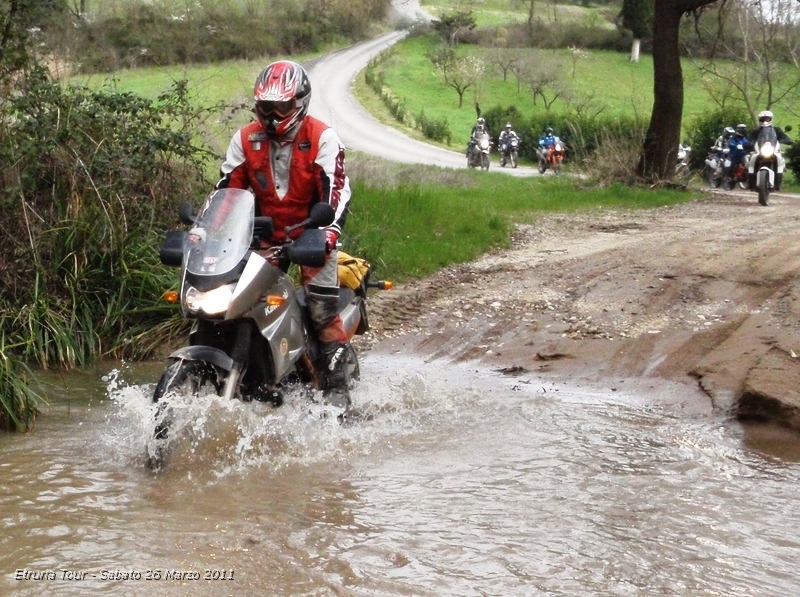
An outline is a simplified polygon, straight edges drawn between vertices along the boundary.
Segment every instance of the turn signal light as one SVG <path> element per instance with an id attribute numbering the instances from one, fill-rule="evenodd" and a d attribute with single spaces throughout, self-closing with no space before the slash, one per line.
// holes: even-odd
<path id="1" fill-rule="evenodd" d="M 285 296 L 279 295 L 268 295 L 265 300 L 266 304 L 270 306 L 281 306 L 285 304 L 286 300 Z"/>
<path id="2" fill-rule="evenodd" d="M 172 290 L 163 293 L 163 297 L 166 302 L 171 304 L 178 303 L 180 299 L 180 295 L 178 291 Z"/>

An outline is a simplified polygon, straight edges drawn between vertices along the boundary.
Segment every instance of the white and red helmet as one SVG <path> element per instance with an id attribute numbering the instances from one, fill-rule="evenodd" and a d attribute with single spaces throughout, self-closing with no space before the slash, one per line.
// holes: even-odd
<path id="1" fill-rule="evenodd" d="M 260 73 L 256 80 L 254 90 L 255 109 L 257 117 L 269 136 L 280 139 L 294 132 L 298 127 L 307 113 L 311 95 L 311 85 L 306 70 L 300 65 L 292 61 L 282 60 L 271 63 Z"/>

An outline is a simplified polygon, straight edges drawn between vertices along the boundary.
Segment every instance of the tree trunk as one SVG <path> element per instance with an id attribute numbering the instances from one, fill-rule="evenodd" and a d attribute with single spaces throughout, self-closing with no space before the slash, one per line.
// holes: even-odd
<path id="1" fill-rule="evenodd" d="M 654 87 L 654 101 L 651 119 L 637 167 L 637 174 L 653 181 L 669 179 L 674 175 L 679 141 L 683 106 L 683 82 L 679 48 L 679 25 L 683 13 L 673 9 L 671 0 L 656 0 L 653 39 Z"/>
<path id="2" fill-rule="evenodd" d="M 630 60 L 631 62 L 638 63 L 640 54 L 640 50 L 641 40 L 639 39 L 633 39 L 632 44 Z"/>
<path id="3" fill-rule="evenodd" d="M 654 91 L 654 103 L 650 122 L 636 170 L 637 175 L 655 182 L 671 179 L 675 173 L 681 126 L 684 94 L 679 41 L 679 29 L 681 18 L 685 13 L 716 2 L 716 0 L 655 0 L 653 37 Z"/>

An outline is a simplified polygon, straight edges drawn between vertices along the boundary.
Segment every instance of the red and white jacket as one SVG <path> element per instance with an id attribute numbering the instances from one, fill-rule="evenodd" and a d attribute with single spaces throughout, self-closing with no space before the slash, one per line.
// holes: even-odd
<path id="1" fill-rule="evenodd" d="M 230 188 L 251 189 L 256 198 L 256 214 L 273 217 L 275 231 L 272 241 L 279 242 L 285 240 L 284 228 L 299 222 L 307 217 L 311 206 L 321 201 L 329 203 L 334 209 L 336 214 L 334 222 L 329 228 L 340 234 L 347 215 L 351 191 L 344 167 L 344 147 L 335 131 L 323 122 L 307 115 L 297 132 L 291 148 L 291 161 L 289 166 L 288 188 L 281 192 L 276 189 L 276 182 L 271 164 L 271 142 L 259 122 L 250 123 L 235 133 L 228 148 L 225 160 L 221 167 L 222 179 L 217 183 L 216 188 Z M 302 230 L 296 230 L 290 235 L 296 239 Z"/>

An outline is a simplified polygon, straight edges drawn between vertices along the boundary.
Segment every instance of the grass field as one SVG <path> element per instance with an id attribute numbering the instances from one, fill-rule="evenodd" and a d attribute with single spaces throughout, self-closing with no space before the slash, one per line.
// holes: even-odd
<path id="1" fill-rule="evenodd" d="M 453 133 L 454 144 L 461 146 L 468 137 L 476 117 L 475 105 L 476 100 L 484 111 L 496 106 L 516 106 L 520 112 L 528 114 L 547 114 L 541 99 L 534 105 L 532 94 L 524 83 L 519 85 L 512 74 L 504 81 L 501 73 L 487 72 L 477 92 L 471 88 L 466 91 L 462 108 L 458 108 L 458 96 L 452 88 L 446 86 L 426 55 L 440 44 L 434 36 L 420 36 L 402 41 L 396 46 L 392 57 L 383 64 L 386 83 L 397 96 L 404 99 L 411 114 L 417 114 L 424 107 L 426 115 L 435 118 L 447 118 Z M 643 55 L 638 63 L 631 63 L 627 54 L 612 52 L 588 51 L 574 62 L 574 77 L 572 55 L 569 50 L 531 50 L 521 50 L 533 61 L 559 61 L 563 66 L 565 83 L 575 94 L 593 98 L 593 105 L 605 115 L 635 115 L 647 123 L 650 117 L 653 101 L 653 65 L 651 55 Z M 701 85 L 699 72 L 690 63 L 684 62 L 685 99 L 684 104 L 684 126 L 688 125 L 693 117 L 713 108 L 712 102 Z M 550 113 L 559 113 L 567 108 L 562 100 L 556 100 Z M 461 45 L 458 52 L 480 54 L 481 48 Z M 361 101 L 368 103 L 363 92 L 359 91 L 358 96 Z"/>
<path id="2" fill-rule="evenodd" d="M 488 27 L 527 22 L 528 15 L 526 7 L 518 0 L 423 0 L 420 5 L 431 14 L 437 16 L 454 12 L 464 12 L 471 11 L 478 27 Z M 615 28 L 613 21 L 614 17 L 619 11 L 619 6 L 596 6 L 584 7 L 571 4 L 557 4 L 538 2 L 535 6 L 535 18 L 548 23 L 575 22 L 611 29 Z"/>

